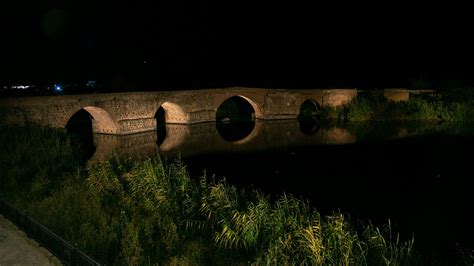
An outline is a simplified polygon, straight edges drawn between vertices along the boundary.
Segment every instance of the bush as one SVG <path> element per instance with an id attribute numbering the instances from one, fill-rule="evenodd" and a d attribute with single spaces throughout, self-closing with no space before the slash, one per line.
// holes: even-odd
<path id="1" fill-rule="evenodd" d="M 352 122 L 371 121 L 402 120 L 413 120 L 440 121 L 459 122 L 472 121 L 474 118 L 474 109 L 472 105 L 466 103 L 446 101 L 433 98 L 413 98 L 406 102 L 391 102 L 380 96 L 367 97 L 361 96 L 347 106 L 342 107 L 340 111 L 345 113 L 343 120 Z"/>

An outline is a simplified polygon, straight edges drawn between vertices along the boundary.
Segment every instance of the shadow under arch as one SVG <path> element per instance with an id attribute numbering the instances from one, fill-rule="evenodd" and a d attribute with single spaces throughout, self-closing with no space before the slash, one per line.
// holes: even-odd
<path id="1" fill-rule="evenodd" d="M 79 147 L 80 156 L 86 160 L 90 159 L 96 151 L 96 145 L 93 140 L 92 123 L 92 115 L 83 109 L 82 108 L 70 117 L 65 127 L 68 135 L 71 136 L 71 140 Z"/>
<path id="2" fill-rule="evenodd" d="M 301 104 L 299 113 L 298 118 L 301 119 L 307 119 L 311 118 L 319 120 L 321 115 L 322 108 L 318 102 L 313 99 L 307 99 Z"/>
<path id="3" fill-rule="evenodd" d="M 322 109 L 318 102 L 312 99 L 307 99 L 301 104 L 298 119 L 299 124 L 301 132 L 306 135 L 315 135 L 320 129 L 320 125 L 321 111 Z"/>
<path id="4" fill-rule="evenodd" d="M 158 146 L 161 146 L 167 137 L 169 131 L 167 128 L 167 124 L 185 124 L 189 121 L 186 113 L 182 107 L 177 104 L 169 102 L 163 102 L 160 106 L 155 113 L 156 125 L 157 137 L 157 141 Z"/>
<path id="5" fill-rule="evenodd" d="M 256 126 L 256 120 L 262 118 L 262 113 L 261 109 L 253 100 L 241 95 L 237 95 L 229 98 L 222 102 L 218 107 L 216 111 L 216 128 L 218 132 L 224 140 L 238 144 L 246 143 L 255 137 L 260 131 L 261 125 Z"/>
<path id="6" fill-rule="evenodd" d="M 240 95 L 236 96 L 233 97 L 239 97 L 247 101 L 252 107 L 254 111 L 254 115 L 256 119 L 263 119 L 263 115 L 262 110 L 258 104 L 254 101 L 247 97 Z"/>
<path id="7" fill-rule="evenodd" d="M 228 118 L 231 120 L 237 118 L 249 118 L 245 116 L 250 114 L 250 118 L 254 119 L 262 119 L 263 117 L 262 109 L 260 107 L 256 102 L 249 98 L 241 95 L 236 95 L 231 97 L 230 97 L 225 100 L 217 107 L 216 112 L 216 121 L 218 122 L 224 119 Z"/>

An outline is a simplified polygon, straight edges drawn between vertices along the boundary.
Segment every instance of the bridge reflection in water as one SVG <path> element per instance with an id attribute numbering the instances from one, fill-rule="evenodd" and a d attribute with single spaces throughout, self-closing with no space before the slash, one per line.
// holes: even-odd
<path id="1" fill-rule="evenodd" d="M 371 128 L 372 134 L 367 136 L 367 125 L 341 127 L 339 126 L 323 126 L 316 124 L 303 124 L 298 120 L 258 121 L 254 122 L 253 130 L 240 139 L 230 141 L 217 130 L 216 123 L 204 123 L 189 125 L 168 124 L 161 130 L 120 136 L 116 135 L 93 134 L 93 140 L 96 150 L 88 163 L 100 161 L 114 153 L 132 157 L 161 155 L 159 156 L 173 157 L 179 154 L 182 158 L 211 153 L 247 153 L 286 149 L 290 147 L 297 147 L 321 145 L 332 145 L 349 144 L 361 140 L 374 138 L 374 132 L 378 130 Z M 413 131 L 408 127 L 401 125 L 394 125 L 389 131 L 385 126 L 381 126 L 384 131 L 378 134 L 379 138 L 385 139 L 400 138 L 422 134 L 434 130 Z"/>
<path id="2" fill-rule="evenodd" d="M 298 120 L 262 121 L 257 120 L 248 134 L 238 139 L 230 141 L 218 132 L 216 123 L 203 123 L 190 125 L 166 124 L 166 130 L 154 131 L 121 136 L 115 135 L 93 134 L 93 140 L 96 150 L 89 162 L 100 161 L 114 153 L 130 156 L 152 156 L 157 154 L 170 157 L 179 155 L 183 158 L 201 154 L 214 153 L 239 153 L 265 151 L 293 146 L 301 146 L 321 144 L 338 144 L 351 143 L 355 141 L 355 137 L 346 130 L 341 128 L 321 129 L 314 135 L 306 135 L 300 129 Z"/>

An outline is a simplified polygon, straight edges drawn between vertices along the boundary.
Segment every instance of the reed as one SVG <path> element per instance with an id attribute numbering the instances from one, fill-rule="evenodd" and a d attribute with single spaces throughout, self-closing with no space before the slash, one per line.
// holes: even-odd
<path id="1" fill-rule="evenodd" d="M 381 228 L 352 220 L 338 211 L 325 217 L 307 202 L 289 195 L 283 195 L 277 200 L 270 200 L 268 196 L 256 190 L 241 190 L 221 179 L 203 176 L 198 180 L 191 179 L 182 160 L 168 161 L 158 158 L 149 158 L 138 160 L 114 156 L 85 170 L 79 164 L 74 154 L 75 148 L 71 141 L 61 133 L 52 133 L 51 129 L 30 128 L 25 132 L 8 137 L 3 134 L 13 132 L 7 130 L 0 133 L 2 141 L 9 140 L 17 143 L 4 143 L 7 148 L 2 154 L 2 182 L 12 183 L 18 177 L 23 178 L 22 185 L 15 188 L 18 195 L 7 191 L 11 186 L 1 186 L 2 198 L 12 202 L 28 211 L 30 215 L 104 264 L 168 264 L 172 265 L 193 264 L 266 264 L 363 265 L 407 265 L 420 263 L 420 259 L 413 246 L 413 239 L 402 240 L 389 223 Z M 6 171 L 8 167 L 20 168 L 20 162 L 31 162 L 33 169 Z M 49 146 L 61 156 L 51 154 L 46 150 Z M 23 197 L 32 193 L 35 197 Z M 22 168 L 31 168 L 26 163 Z M 42 156 L 36 154 L 43 149 Z M 26 144 L 34 145 L 26 149 Z"/>

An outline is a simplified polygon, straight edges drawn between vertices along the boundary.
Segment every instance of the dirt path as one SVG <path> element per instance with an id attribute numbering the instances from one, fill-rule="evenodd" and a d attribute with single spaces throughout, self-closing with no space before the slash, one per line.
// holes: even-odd
<path id="1" fill-rule="evenodd" d="M 59 262 L 48 251 L 41 247 L 34 241 L 26 236 L 25 233 L 19 230 L 9 221 L 0 214 L 0 266 L 9 265 L 57 265 Z"/>

